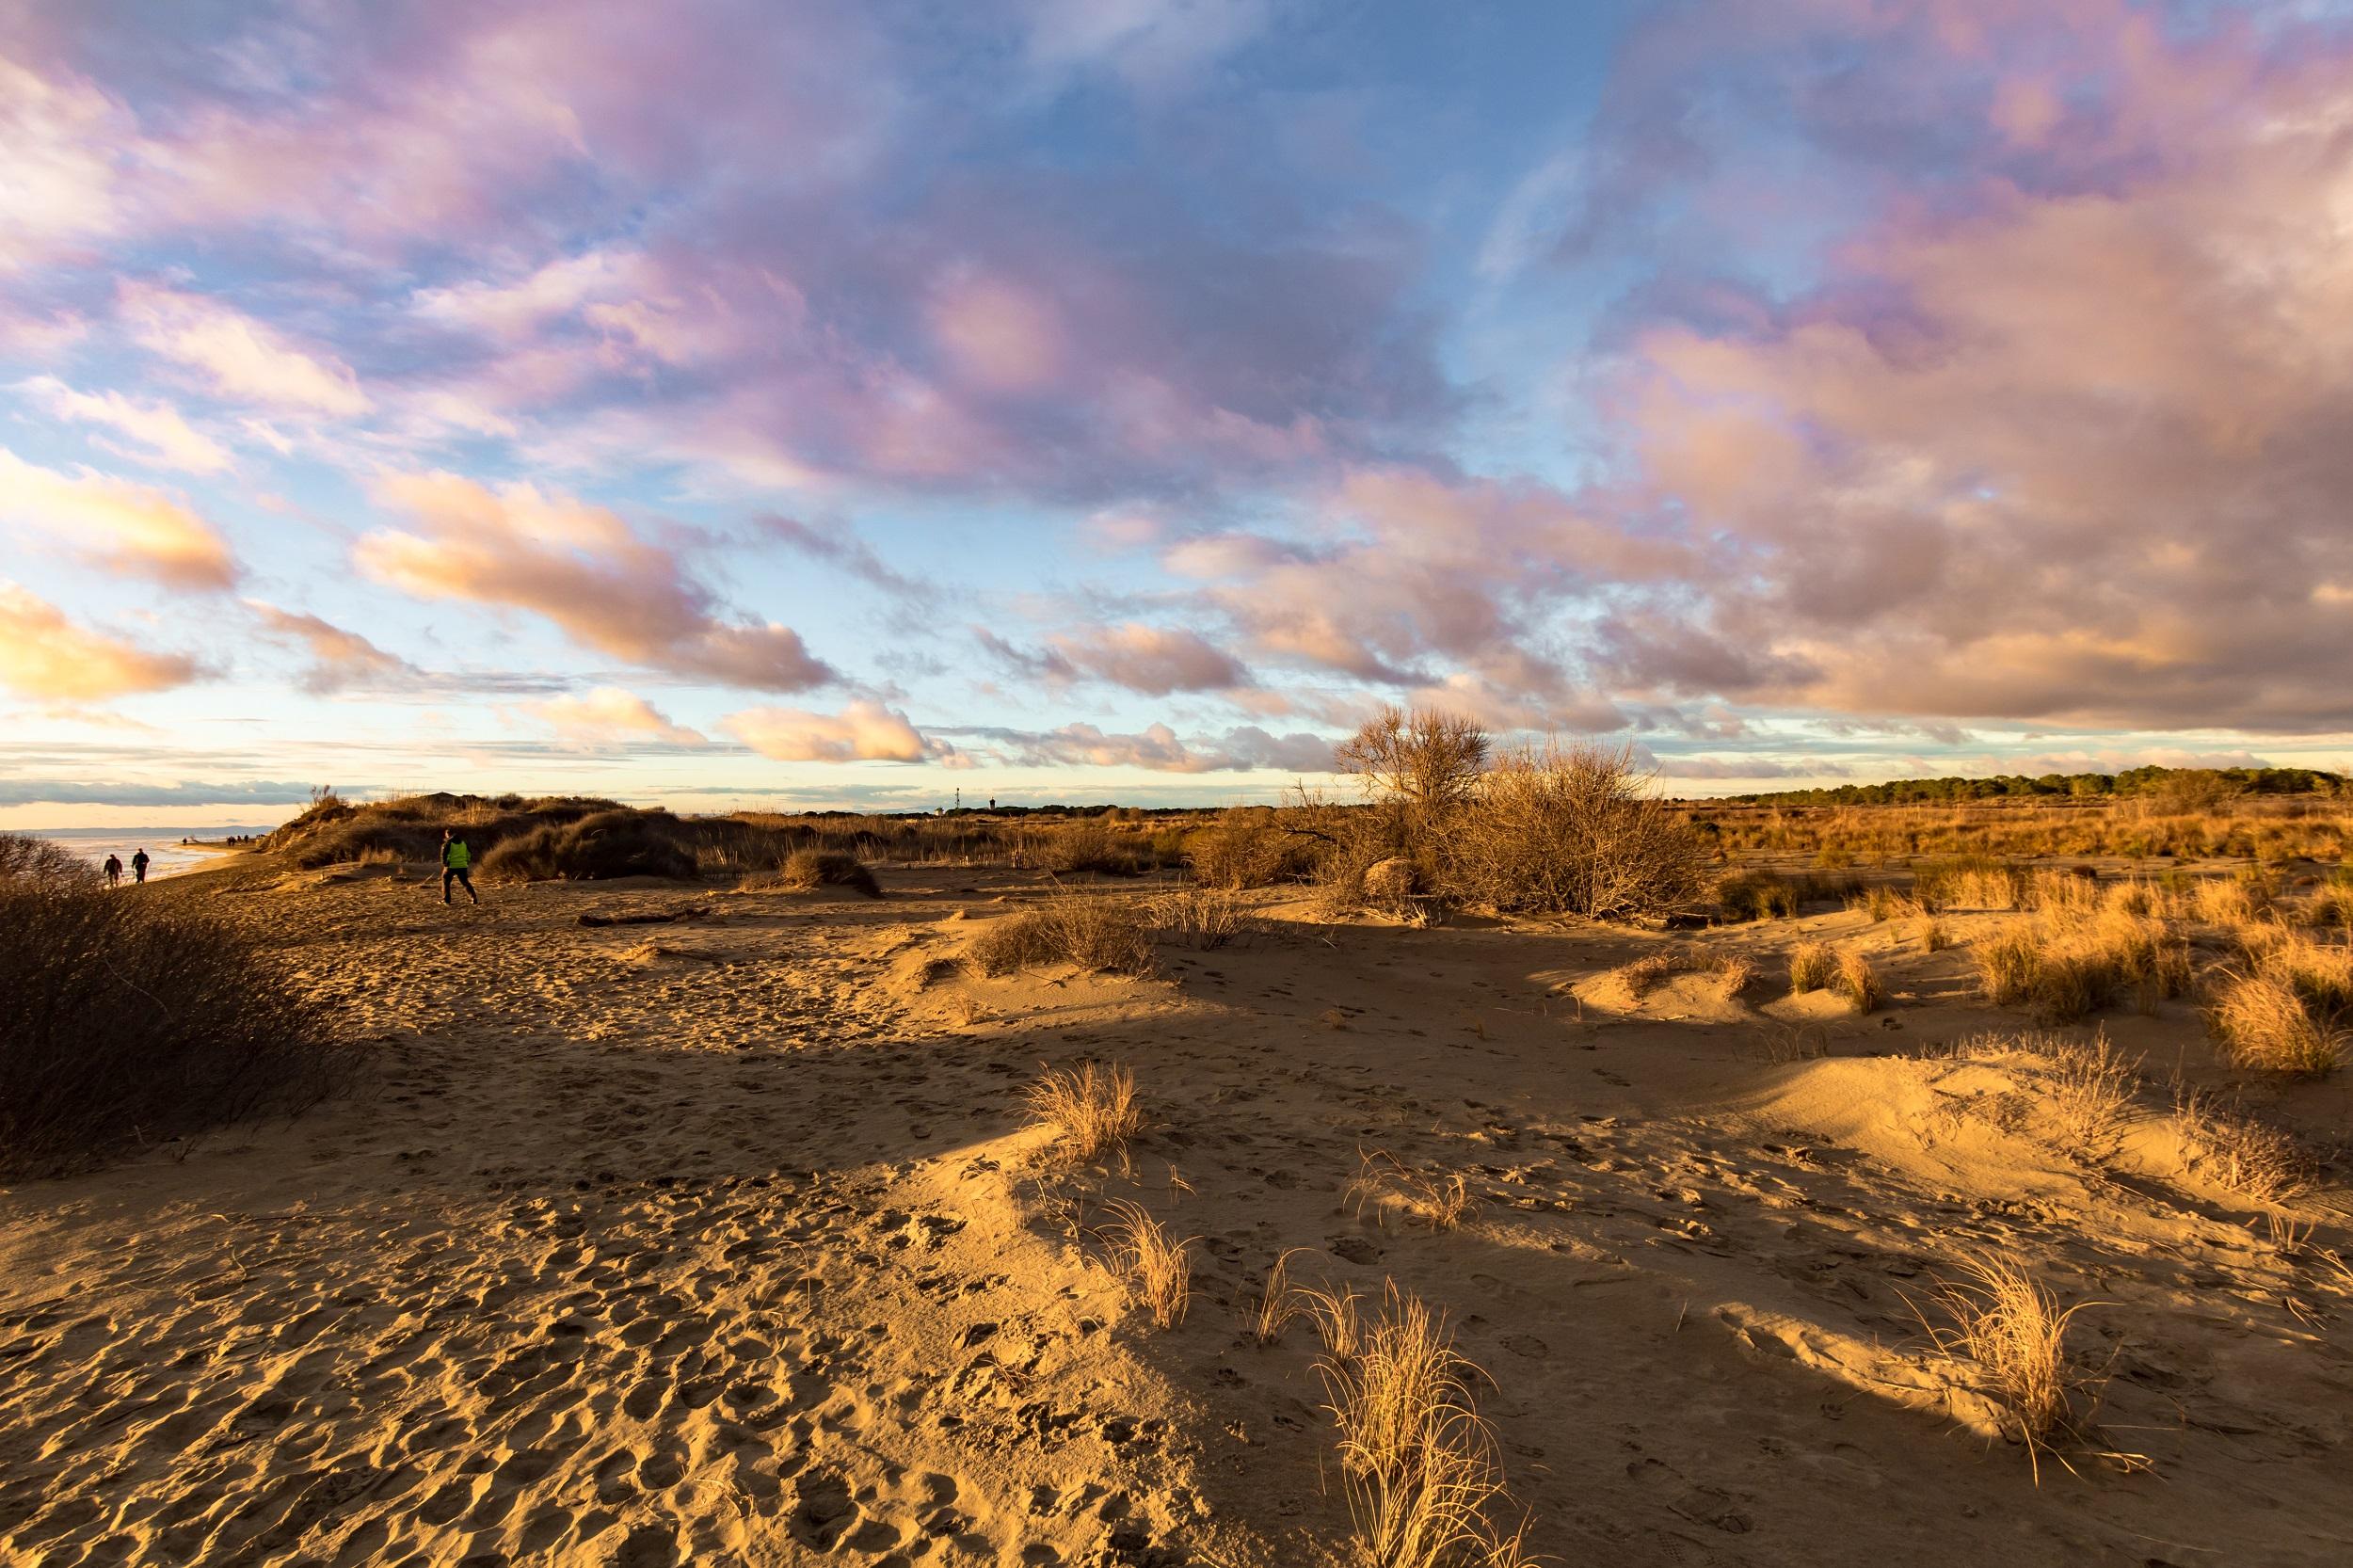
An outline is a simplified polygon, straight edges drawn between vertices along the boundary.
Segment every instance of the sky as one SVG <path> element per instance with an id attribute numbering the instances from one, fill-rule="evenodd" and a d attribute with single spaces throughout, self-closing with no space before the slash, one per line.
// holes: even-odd
<path id="1" fill-rule="evenodd" d="M 1401 0 L 674 0 L 0 1 L 0 826 L 271 821 L 313 790 L 587 792 L 686 810 L 1068 802 L 1225 805 L 1329 782 L 1331 744 L 1385 702 L 1449 707 L 1515 742 L 1560 734 L 1629 743 L 1683 795 L 1925 775 L 2353 760 L 2353 23 L 2335 5 L 2090 0 L 1590 0 L 1431 6 Z"/>

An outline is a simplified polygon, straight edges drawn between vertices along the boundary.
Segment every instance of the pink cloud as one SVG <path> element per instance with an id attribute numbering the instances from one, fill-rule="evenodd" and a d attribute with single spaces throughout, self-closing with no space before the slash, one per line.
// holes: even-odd
<path id="1" fill-rule="evenodd" d="M 170 587 L 188 590 L 219 590 L 233 586 L 242 571 L 224 537 L 188 506 L 155 489 L 87 470 L 72 476 L 26 462 L 0 447 L 0 518 L 54 536 L 77 554 L 109 570 L 149 578 Z"/>
<path id="2" fill-rule="evenodd" d="M 526 610 L 543 616 L 585 647 L 652 668 L 748 689 L 793 692 L 831 682 L 838 674 L 808 652 L 798 633 L 777 623 L 723 618 L 710 591 L 692 579 L 673 554 L 644 542 L 612 511 L 520 483 L 494 489 L 457 475 L 438 472 L 390 476 L 376 485 L 377 499 L 408 514 L 424 532 L 377 531 L 358 541 L 354 559 L 369 576 L 421 598 L 463 600 Z"/>
<path id="3" fill-rule="evenodd" d="M 721 728 L 764 757 L 790 761 L 841 762 L 865 760 L 913 762 L 953 758 L 956 748 L 920 734 L 903 712 L 868 699 L 849 702 L 838 715 L 780 707 L 753 708 L 730 714 L 720 721 Z"/>
<path id="4" fill-rule="evenodd" d="M 135 443 L 126 455 L 142 463 L 197 473 L 216 473 L 234 466 L 230 451 L 188 424 L 175 408 L 159 401 L 130 398 L 118 392 L 82 392 L 50 376 L 38 376 L 21 384 L 20 389 L 55 417 L 77 423 L 97 424 L 116 431 Z"/>
<path id="5" fill-rule="evenodd" d="M 414 665 L 380 648 L 365 637 L 306 613 L 289 611 L 255 599 L 245 602 L 268 636 L 303 646 L 312 661 L 299 681 L 304 690 L 322 695 L 352 688 L 414 685 L 426 679 Z"/>
<path id="6" fill-rule="evenodd" d="M 220 397 L 292 414 L 347 418 L 366 411 L 371 405 L 350 368 L 332 356 L 300 348 L 275 328 L 217 300 L 152 283 L 125 280 L 118 290 L 118 312 L 142 346 L 185 369 Z"/>
<path id="7" fill-rule="evenodd" d="M 184 656 L 158 653 L 72 623 L 61 610 L 17 584 L 0 579 L 0 683 L 31 697 L 60 701 L 88 701 L 177 687 L 196 680 L 202 672 L 197 662 Z"/>
<path id="8" fill-rule="evenodd" d="M 691 728 L 677 725 L 643 697 L 619 687 L 600 687 L 583 694 L 566 694 L 535 706 L 532 712 L 568 738 L 591 743 L 648 739 L 675 744 L 707 745 L 708 738 Z"/>

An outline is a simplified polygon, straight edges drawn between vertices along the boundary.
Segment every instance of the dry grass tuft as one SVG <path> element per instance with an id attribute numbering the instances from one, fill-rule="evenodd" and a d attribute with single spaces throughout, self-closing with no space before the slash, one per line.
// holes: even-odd
<path id="1" fill-rule="evenodd" d="M 1497 1514 L 1510 1502 L 1492 1431 L 1478 1413 L 1472 1388 L 1484 1375 L 1458 1352 L 1443 1321 L 1416 1297 L 1401 1294 L 1392 1283 L 1382 1318 L 1366 1326 L 1354 1323 L 1353 1298 L 1345 1298 L 1350 1350 L 1328 1349 L 1319 1365 L 1338 1432 L 1339 1458 L 1362 1561 L 1386 1568 L 1517 1568 L 1528 1561 L 1521 1527 L 1507 1533 Z"/>
<path id="2" fill-rule="evenodd" d="M 1244 1322 L 1255 1342 L 1264 1348 L 1278 1343 L 1291 1321 L 1312 1310 L 1313 1293 L 1293 1288 L 1287 1270 L 1291 1257 L 1308 1248 L 1290 1248 L 1282 1253 L 1270 1267 L 1255 1305 L 1245 1314 Z"/>
<path id="3" fill-rule="evenodd" d="M 1824 988 L 1836 977 L 1838 962 L 1836 955 L 1828 944 L 1817 941 L 1801 942 L 1792 950 L 1789 962 L 1790 987 L 1793 994 L 1802 994 Z"/>
<path id="4" fill-rule="evenodd" d="M 1669 978 L 1680 974 L 1712 974 L 1726 1000 L 1737 998 L 1754 979 L 1756 971 L 1753 962 L 1743 955 L 1712 956 L 1689 948 L 1662 948 L 1608 972 L 1598 989 L 1613 994 L 1627 1006 L 1638 1005 L 1650 991 Z"/>
<path id="5" fill-rule="evenodd" d="M 2025 868 L 2007 860 L 1984 856 L 1962 856 L 1922 863 L 1914 874 L 1913 897 L 1925 910 L 2013 910 L 2026 907 L 2031 900 L 2031 879 Z"/>
<path id="6" fill-rule="evenodd" d="M 1100 1067 L 1089 1061 L 1075 1068 L 1050 1069 L 1027 1090 L 1024 1098 L 1034 1122 L 1058 1128 L 1063 1150 L 1072 1161 L 1086 1162 L 1111 1151 L 1124 1158 L 1128 1144 L 1143 1130 L 1143 1113 L 1136 1098 L 1133 1073 L 1126 1066 Z"/>
<path id="7" fill-rule="evenodd" d="M 1984 996 L 1998 1005 L 2028 1004 L 2049 1023 L 2072 1022 L 2131 995 L 2145 1009 L 2153 1009 L 2158 1000 L 2186 993 L 2191 981 L 2188 947 L 2164 920 L 2104 904 L 2081 912 L 2050 910 L 2009 922 L 1971 949 Z"/>
<path id="8" fill-rule="evenodd" d="M 1195 1238 L 1177 1240 L 1138 1203 L 1121 1198 L 1107 1205 L 1116 1221 L 1103 1234 L 1111 1247 L 1115 1269 L 1125 1283 L 1132 1303 L 1144 1308 L 1157 1327 L 1167 1330 L 1182 1322 L 1189 1305 L 1191 1271 L 1190 1250 Z"/>
<path id="9" fill-rule="evenodd" d="M 1845 996 L 1855 1012 L 1866 1015 L 1876 1010 L 1885 998 L 1879 979 L 1867 957 L 1857 950 L 1848 949 L 1838 955 L 1834 978 L 1831 982 L 1832 988 L 1839 994 Z"/>
<path id="10" fill-rule="evenodd" d="M 1141 975 L 1150 973 L 1154 966 L 1152 930 L 1136 908 L 1117 899 L 1064 893 L 1035 907 L 992 920 L 974 942 L 969 954 L 984 974 L 999 975 L 1028 968 L 1058 964 Z"/>
<path id="11" fill-rule="evenodd" d="M 1939 916 L 1924 915 L 1917 923 L 1916 930 L 1925 951 L 1931 953 L 1943 951 L 1955 945 L 1956 938 L 1951 929 Z"/>
<path id="12" fill-rule="evenodd" d="M 1385 1151 L 1360 1152 L 1360 1168 L 1343 1192 L 1343 1203 L 1360 1216 L 1369 1207 L 1385 1227 L 1390 1213 L 1399 1213 L 1436 1232 L 1455 1229 L 1475 1208 L 1461 1174 L 1435 1178 L 1416 1171 Z"/>
<path id="13" fill-rule="evenodd" d="M 2314 1178 L 2317 1162 L 2290 1134 L 2214 1096 L 2192 1091 L 2177 1098 L 2173 1124 L 2189 1151 L 2193 1165 L 2222 1186 L 2260 1202 L 2281 1202 L 2306 1190 Z"/>
<path id="14" fill-rule="evenodd" d="M 1159 940 L 1198 951 L 1212 951 L 1226 946 L 1234 940 L 1256 933 L 1260 925 L 1244 902 L 1233 891 L 1217 888 L 1195 886 L 1151 900 L 1146 908 Z"/>
<path id="15" fill-rule="evenodd" d="M 2297 1078 L 2323 1078 L 2342 1065 L 2346 1041 L 2342 1031 L 2314 1017 L 2292 984 L 2271 973 L 2233 975 L 2222 983 L 2208 1012 L 2210 1027 L 2232 1059 L 2241 1064 Z"/>
<path id="16" fill-rule="evenodd" d="M 1958 1043 L 1949 1053 L 1963 1060 L 1987 1061 L 2013 1055 L 2029 1058 L 2043 1089 L 2045 1101 L 2077 1149 L 2090 1150 L 2111 1140 L 2130 1112 L 2139 1081 L 2140 1059 L 2121 1052 L 2102 1033 L 2088 1041 L 2054 1032 L 1987 1033 Z"/>
<path id="17" fill-rule="evenodd" d="M 1942 1354 L 1975 1365 L 1978 1375 L 1967 1386 L 1994 1407 L 2002 1432 L 2025 1446 L 2038 1480 L 2040 1455 L 2078 1430 L 2104 1379 L 2080 1368 L 2068 1353 L 2064 1340 L 2074 1316 L 2095 1303 L 2061 1308 L 2056 1296 L 2015 1262 L 1989 1254 L 1963 1260 L 1961 1279 L 1941 1282 L 1935 1298 L 1951 1326 L 1924 1325 Z"/>

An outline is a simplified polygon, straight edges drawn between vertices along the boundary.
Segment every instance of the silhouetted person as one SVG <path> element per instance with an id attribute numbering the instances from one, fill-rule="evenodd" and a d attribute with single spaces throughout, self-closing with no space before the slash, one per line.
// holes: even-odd
<path id="1" fill-rule="evenodd" d="M 131 862 L 136 883 L 144 884 L 150 861 L 150 857 L 144 848 L 136 851 Z"/>
<path id="2" fill-rule="evenodd" d="M 452 882 L 464 886 L 472 903 L 479 904 L 479 898 L 470 879 L 471 852 L 467 842 L 454 836 L 454 830 L 445 829 L 441 846 L 441 859 L 443 867 L 443 901 L 445 905 L 452 903 Z"/>
<path id="3" fill-rule="evenodd" d="M 123 864 L 117 855 L 110 853 L 104 864 L 103 869 L 109 887 L 119 886 L 123 871 Z"/>

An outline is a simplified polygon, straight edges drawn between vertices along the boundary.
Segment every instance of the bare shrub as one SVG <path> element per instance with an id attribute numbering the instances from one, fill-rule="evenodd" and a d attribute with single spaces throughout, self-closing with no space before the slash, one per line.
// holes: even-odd
<path id="1" fill-rule="evenodd" d="M 641 875 L 680 880 L 696 879 L 699 872 L 692 829 L 667 812 L 617 809 L 591 814 L 571 822 L 538 825 L 497 842 L 476 860 L 486 881 L 595 880 Z"/>
<path id="2" fill-rule="evenodd" d="M 1232 891 L 1215 888 L 1193 887 L 1150 900 L 1146 906 L 1156 939 L 1198 951 L 1213 951 L 1257 931 L 1260 925 L 1246 904 Z"/>
<path id="3" fill-rule="evenodd" d="M 0 1177 L 53 1174 L 84 1167 L 124 1151 L 272 1110 L 300 1109 L 334 1091 L 354 1070 L 356 1054 L 332 1040 L 324 1010 L 246 930 L 154 899 L 117 897 L 32 858 L 33 871 L 0 880 Z"/>
<path id="4" fill-rule="evenodd" d="M 1401 1294 L 1391 1283 L 1382 1317 L 1368 1325 L 1357 1321 L 1353 1296 L 1335 1302 L 1332 1317 L 1346 1322 L 1318 1364 L 1338 1434 L 1338 1453 L 1362 1560 L 1387 1568 L 1502 1568 L 1526 1562 L 1520 1530 L 1506 1531 L 1499 1514 L 1510 1501 L 1492 1431 L 1478 1413 L 1472 1386 L 1484 1375 L 1456 1351 L 1446 1324 L 1415 1296 Z"/>
<path id="5" fill-rule="evenodd" d="M 1876 1010 L 1885 998 L 1879 979 L 1867 957 L 1858 950 L 1849 949 L 1838 954 L 1835 972 L 1830 987 L 1846 998 L 1855 1012 L 1867 1015 Z"/>
<path id="6" fill-rule="evenodd" d="M 1464 715 L 1424 707 L 1407 712 L 1388 705 L 1335 749 L 1337 770 L 1359 776 L 1387 836 L 1386 852 L 1412 854 L 1426 843 L 1470 797 L 1487 765 L 1492 744 L 1484 729 Z"/>
<path id="7" fill-rule="evenodd" d="M 1994 1407 L 2001 1431 L 2025 1447 L 2038 1480 L 2040 1456 L 2080 1430 L 2087 1397 L 2094 1401 L 2104 1379 L 2082 1368 L 2068 1352 L 2065 1336 L 2075 1316 L 2094 1304 L 2083 1303 L 2062 1309 L 2056 1295 L 2013 1261 L 1988 1253 L 1962 1261 L 1961 1278 L 1941 1282 L 1935 1297 L 1950 1326 L 1926 1325 L 1940 1352 L 1975 1366 L 1977 1375 L 1967 1386 Z"/>
<path id="8" fill-rule="evenodd" d="M 1313 868 L 1312 839 L 1291 830 L 1274 809 L 1262 807 L 1239 807 L 1221 811 L 1209 824 L 1184 837 L 1182 853 L 1201 885 L 1235 890 L 1260 888 L 1301 877 Z"/>
<path id="9" fill-rule="evenodd" d="M 2297 1078 L 2323 1078 L 2342 1065 L 2346 1042 L 2343 1032 L 2314 1017 L 2294 986 L 2283 979 L 2261 972 L 2232 976 L 2222 983 L 2208 1012 L 2210 1026 L 2232 1058 L 2242 1064 Z"/>
<path id="10" fill-rule="evenodd" d="M 1824 988 L 1832 984 L 1836 977 L 1838 962 L 1836 954 L 1828 944 L 1817 941 L 1803 941 L 1792 949 L 1789 963 L 1790 988 L 1793 994 L 1801 994 Z"/>
<path id="11" fill-rule="evenodd" d="M 1700 893 L 1705 856 L 1698 837 L 1675 808 L 1655 792 L 1652 777 L 1638 765 L 1632 747 L 1547 744 L 1502 756 L 1449 819 L 1442 840 L 1442 884 L 1449 896 L 1506 911 L 1565 913 L 1592 919 L 1620 919 L 1679 907 Z"/>
<path id="12" fill-rule="evenodd" d="M 22 835 L 0 834 L 0 883 L 13 882 L 65 886 L 95 886 L 99 872 L 83 859 L 55 842 Z"/>
<path id="13" fill-rule="evenodd" d="M 1136 907 L 1116 899 L 1066 894 L 1047 900 L 1038 906 L 999 918 L 989 923 L 971 945 L 970 959 L 987 975 L 1000 975 L 1032 967 L 1069 964 L 1096 970 L 1148 975 L 1154 965 L 1151 929 Z"/>
<path id="14" fill-rule="evenodd" d="M 824 886 L 845 886 L 871 897 L 882 897 L 881 889 L 871 869 L 851 855 L 837 851 L 802 849 L 792 852 L 775 870 L 749 873 L 738 884 L 741 891 L 782 890 L 789 891 L 811 891 Z"/>
<path id="15" fill-rule="evenodd" d="M 1390 856 L 1365 867 L 1359 875 L 1360 901 L 1363 906 L 1382 913 L 1401 916 L 1413 912 L 1415 896 L 1422 891 L 1424 879 L 1415 862 L 1403 856 Z"/>
<path id="16" fill-rule="evenodd" d="M 1048 833 L 1034 854 L 1037 863 L 1048 871 L 1065 873 L 1088 872 L 1130 877 L 1141 870 L 1136 845 L 1123 839 L 1112 823 L 1097 816 L 1061 826 Z"/>
<path id="17" fill-rule="evenodd" d="M 2173 1121 L 2196 1168 L 2206 1172 L 2217 1183 L 2261 1202 L 2279 1202 L 2303 1192 L 2315 1177 L 2317 1160 L 2289 1133 L 2213 1095 L 2190 1091 L 2177 1097 Z"/>
<path id="18" fill-rule="evenodd" d="M 1454 1230 L 1474 1208 L 1463 1176 L 1432 1176 L 1412 1169 L 1385 1151 L 1360 1152 L 1360 1168 L 1343 1192 L 1343 1204 L 1361 1216 L 1369 1208 L 1385 1227 L 1391 1213 L 1399 1214 L 1435 1231 Z"/>
<path id="19" fill-rule="evenodd" d="M 1103 1233 L 1112 1249 L 1114 1269 L 1125 1284 L 1131 1301 L 1144 1308 L 1158 1328 L 1167 1329 L 1180 1324 L 1189 1307 L 1192 1239 L 1177 1240 L 1139 1204 L 1123 1198 L 1107 1204 L 1116 1222 Z"/>

